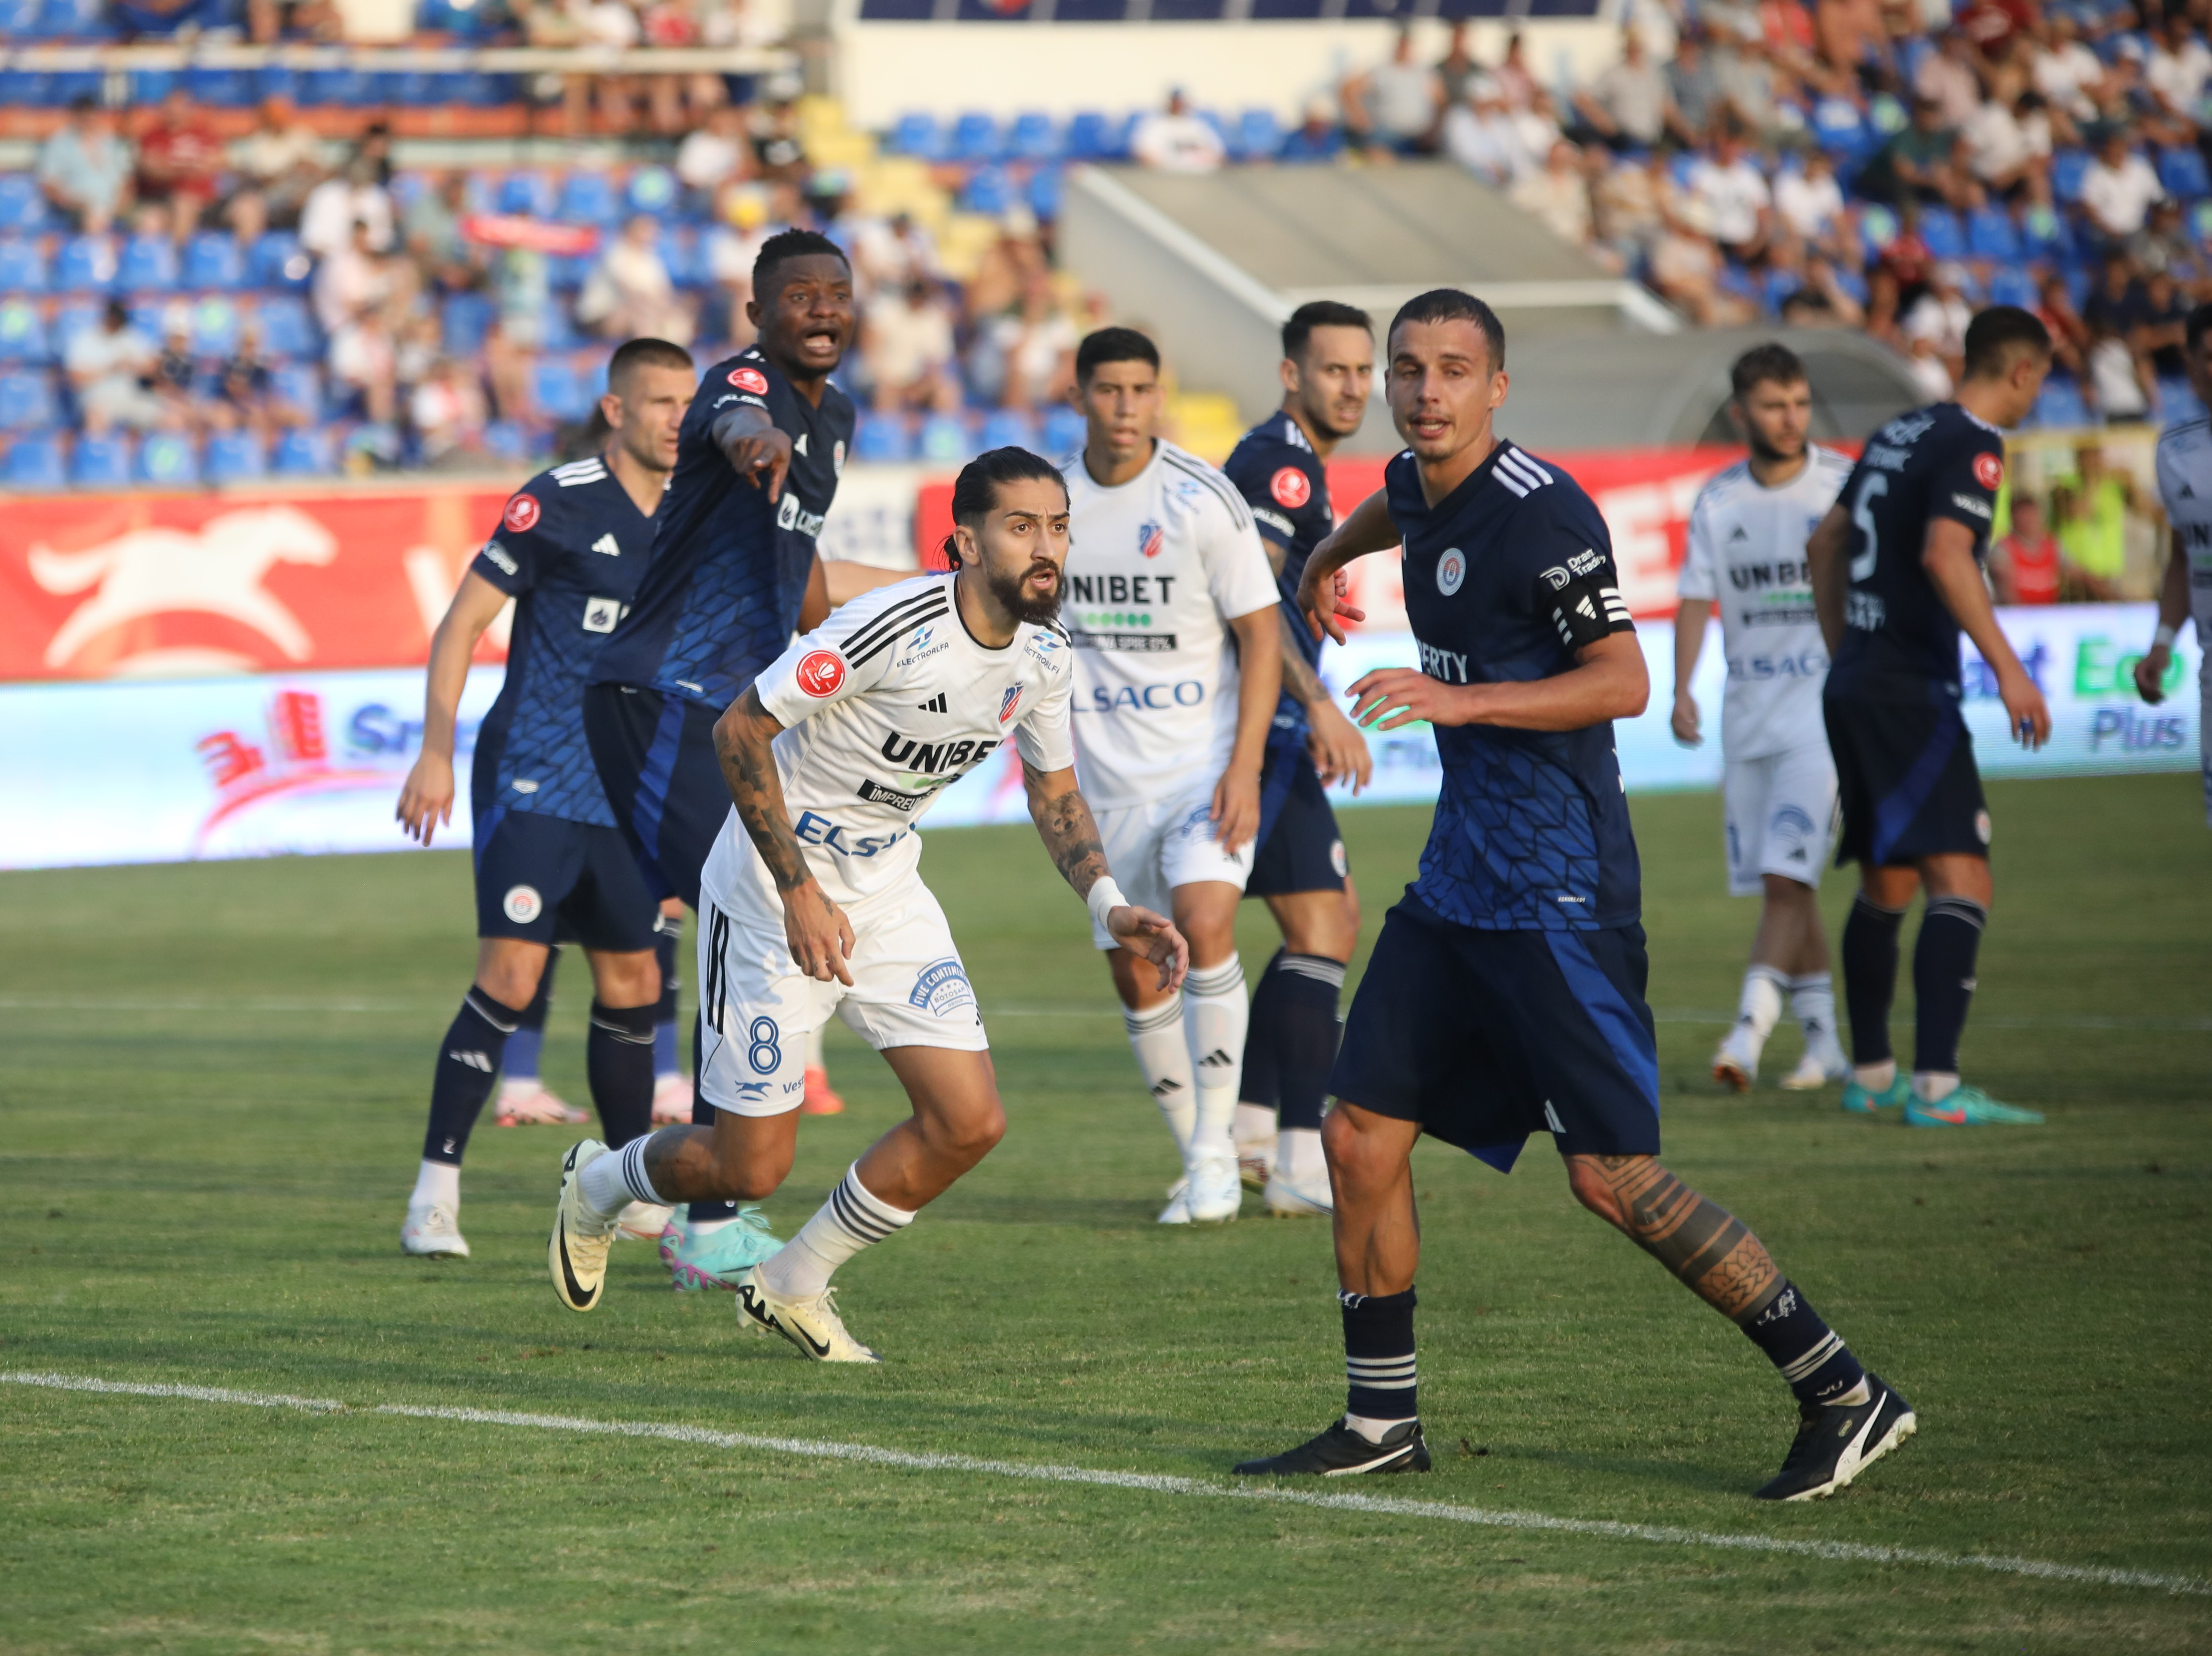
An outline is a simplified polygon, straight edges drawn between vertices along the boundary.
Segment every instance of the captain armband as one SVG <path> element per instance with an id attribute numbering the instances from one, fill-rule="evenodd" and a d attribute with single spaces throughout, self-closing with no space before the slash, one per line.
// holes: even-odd
<path id="1" fill-rule="evenodd" d="M 1565 648 L 1577 651 L 1613 634 L 1633 630 L 1633 622 L 1617 584 L 1617 575 L 1609 555 L 1586 549 L 1540 572 L 1535 583 L 1538 608 L 1549 604 L 1553 622 Z"/>

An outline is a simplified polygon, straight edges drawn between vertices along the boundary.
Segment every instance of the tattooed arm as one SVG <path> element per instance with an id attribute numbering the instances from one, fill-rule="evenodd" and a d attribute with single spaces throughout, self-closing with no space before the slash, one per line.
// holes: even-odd
<path id="1" fill-rule="evenodd" d="M 1644 1248 L 1716 1310 L 1741 1324 L 1765 1307 L 1783 1286 L 1783 1279 L 1762 1242 L 1727 1210 L 1688 1187 L 1649 1156 L 1583 1156 L 1568 1157 L 1571 1184 L 1577 1198 Z"/>
<path id="2" fill-rule="evenodd" d="M 717 721 L 714 732 L 717 755 L 738 815 L 782 896 L 791 955 L 803 972 L 821 981 L 853 982 L 847 965 L 856 943 L 849 920 L 817 883 L 791 826 L 771 744 L 784 726 L 763 708 L 756 687 L 750 687 Z"/>
<path id="3" fill-rule="evenodd" d="M 1088 898 L 1094 885 L 1109 872 L 1097 828 L 1070 767 L 1045 773 L 1024 761 L 1023 776 L 1030 816 L 1054 864 L 1079 896 Z M 1170 920 L 1152 912 L 1124 902 L 1108 912 L 1104 924 L 1119 945 L 1158 967 L 1162 991 L 1178 986 L 1188 967 L 1188 944 Z"/>

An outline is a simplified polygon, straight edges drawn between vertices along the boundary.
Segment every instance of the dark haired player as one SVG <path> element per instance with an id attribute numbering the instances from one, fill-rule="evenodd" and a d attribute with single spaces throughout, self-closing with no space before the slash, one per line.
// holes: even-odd
<path id="1" fill-rule="evenodd" d="M 2039 1124 L 2039 1113 L 2002 1105 L 1959 1080 L 1958 1055 L 1993 888 L 1987 854 L 1992 830 L 1961 709 L 1960 632 L 1971 638 L 1991 670 L 2014 735 L 2033 750 L 2047 741 L 2051 722 L 2045 699 L 1998 626 L 1983 570 L 2003 465 L 2002 428 L 2017 425 L 2033 406 L 2051 363 L 2051 339 L 2042 322 L 2024 309 L 1996 306 L 1970 322 L 1958 397 L 1899 416 L 1874 433 L 1839 497 L 1808 543 L 1819 620 L 1832 658 L 1822 704 L 1844 816 L 1837 861 L 1859 864 L 1862 884 L 1844 930 L 1842 953 L 1855 1067 L 1842 1104 L 1856 1113 L 1901 1104 L 1909 1126 Z M 1915 953 L 1916 1051 L 1911 1086 L 1898 1074 L 1887 1030 L 1904 912 L 1922 888 L 1928 897 Z"/>
<path id="2" fill-rule="evenodd" d="M 1339 1036 L 1338 999 L 1360 926 L 1356 892 L 1325 786 L 1341 781 L 1361 788 L 1373 768 L 1363 737 L 1328 696 L 1317 674 L 1322 643 L 1295 610 L 1295 595 L 1308 554 L 1334 526 L 1324 464 L 1339 443 L 1359 429 L 1370 397 L 1375 361 L 1371 323 L 1363 309 L 1321 300 L 1300 306 L 1282 325 L 1281 408 L 1244 435 L 1223 467 L 1249 506 L 1281 594 L 1282 686 L 1261 774 L 1261 820 L 1246 895 L 1263 898 L 1285 938 L 1253 992 L 1234 1128 L 1240 1168 L 1246 1182 L 1261 1189 L 1264 1208 L 1275 1215 L 1327 1214 L 1331 1195 L 1319 1137 L 1324 1098 Z"/>
<path id="3" fill-rule="evenodd" d="M 2200 416 L 2170 426 L 2160 434 L 2154 454 L 2160 499 L 2172 530 L 2170 556 L 2160 588 L 2154 634 L 2133 674 L 2139 693 L 2149 706 L 2160 703 L 2169 689 L 2172 645 L 2181 627 L 2193 618 L 2200 652 L 2200 743 L 2208 823 L 2212 823 L 2212 421 Z M 2212 304 L 2201 304 L 2191 311 L 2185 324 L 2185 369 L 2200 403 L 2212 395 Z"/>
<path id="4" fill-rule="evenodd" d="M 1236 1468 L 1240 1474 L 1346 1474 L 1426 1470 L 1430 1464 L 1418 1416 L 1413 1312 L 1419 1244 L 1409 1155 L 1425 1131 L 1506 1170 L 1531 1132 L 1551 1131 L 1577 1200 L 1620 1228 L 1746 1333 L 1779 1368 L 1800 1402 L 1802 1426 L 1781 1471 L 1759 1495 L 1796 1501 L 1832 1493 L 1915 1429 L 1903 1398 L 1864 1371 L 1742 1224 L 1658 1164 L 1658 1073 L 1634 846 L 1610 722 L 1641 712 L 1650 691 L 1643 656 L 1619 590 L 1604 520 L 1571 476 L 1493 434 L 1492 418 L 1507 395 L 1503 329 L 1481 301 L 1447 288 L 1408 300 L 1388 334 L 1388 401 L 1407 450 L 1389 464 L 1385 482 L 1309 560 L 1298 600 L 1316 624 L 1340 638 L 1343 568 L 1356 557 L 1404 542 L 1405 594 L 1422 668 L 1376 670 L 1351 687 L 1357 718 L 1392 730 L 1419 718 L 1434 725 L 1444 779 L 1418 879 L 1389 914 L 1352 1009 L 1330 1088 L 1340 1101 L 1325 1124 L 1349 1389 L 1346 1415 L 1304 1445 Z"/>
<path id="5" fill-rule="evenodd" d="M 509 499 L 496 531 L 476 557 L 432 640 L 422 750 L 405 782 L 396 814 L 410 835 L 428 846 L 437 825 L 451 822 L 455 714 L 476 641 L 511 597 L 517 603 L 503 685 L 477 733 L 471 777 L 479 959 L 474 983 L 441 1044 L 420 1171 L 401 1235 L 409 1254 L 463 1257 L 470 1251 L 458 1225 L 459 1168 L 468 1139 L 502 1063 L 503 1046 L 536 998 L 557 928 L 585 946 L 595 981 L 586 1049 L 590 1087 L 608 1138 L 626 1141 L 647 1128 L 653 1086 L 653 1023 L 661 990 L 653 955 L 656 908 L 608 806 L 583 736 L 581 701 L 586 676 L 636 588 L 653 545 L 653 519 L 678 454 L 677 430 L 696 383 L 690 354 L 664 341 L 636 338 L 615 352 L 600 409 L 611 436 L 605 452 L 542 472 Z M 666 1215 L 640 1210 L 624 1220 L 632 1234 L 657 1236 Z"/>
<path id="6" fill-rule="evenodd" d="M 1077 786 L 1069 725 L 1073 654 L 1056 622 L 1068 537 L 1068 494 L 1055 467 L 1025 450 L 1002 447 L 969 464 L 953 490 L 955 570 L 908 579 L 856 600 L 781 654 L 732 704 L 714 731 L 733 806 L 704 868 L 699 962 L 706 1037 L 698 1090 L 714 1111 L 712 1126 L 668 1127 L 615 1154 L 588 1140 L 568 1154 L 548 1262 L 556 1295 L 573 1310 L 597 1305 L 615 1217 L 630 1200 L 763 1199 L 780 1186 L 793 1162 L 805 1036 L 836 1013 L 880 1051 L 907 1090 L 914 1113 L 866 1149 L 793 1241 L 738 1279 L 738 1315 L 819 1362 L 878 1362 L 846 1329 L 833 1303 L 832 1271 L 866 1247 L 892 1236 L 990 1150 L 1006 1127 L 979 1011 L 941 908 L 920 877 L 917 823 L 943 789 L 1010 739 L 1018 746 L 1031 814 L 1056 865 L 1117 942 L 1149 962 L 1164 989 L 1174 986 L 1188 962 L 1183 940 L 1166 919 L 1127 904 L 1109 876 L 1098 831 Z"/>

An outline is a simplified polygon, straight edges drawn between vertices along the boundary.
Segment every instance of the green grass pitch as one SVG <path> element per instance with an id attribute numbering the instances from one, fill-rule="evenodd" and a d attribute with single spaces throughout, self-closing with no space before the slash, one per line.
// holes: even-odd
<path id="1" fill-rule="evenodd" d="M 2199 1651 L 2212 1647 L 2212 1597 L 2130 1586 L 1266 1503 L 374 1414 L 377 1403 L 535 1411 L 1198 1479 L 1316 1430 L 1342 1403 L 1327 1228 L 1252 1216 L 1223 1230 L 1164 1231 L 1152 1221 L 1175 1168 L 1070 897 L 1025 829 L 932 834 L 924 869 L 951 913 L 989 1022 L 1012 1127 L 1004 1145 L 907 1233 L 842 1273 L 848 1319 L 890 1359 L 876 1371 L 820 1368 L 734 1329 L 727 1296 L 672 1295 L 647 1247 L 622 1245 L 599 1313 L 562 1311 L 544 1279 L 544 1237 L 562 1132 L 479 1129 L 464 1180 L 469 1263 L 407 1262 L 395 1246 L 436 1040 L 470 974 L 468 864 L 459 853 L 0 876 L 0 1368 L 339 1398 L 337 1415 L 0 1386 L 0 1652 L 1395 1652 Z M 2047 1110 L 2045 1129 L 1917 1133 L 1772 1091 L 1723 1098 L 1704 1067 L 1734 1002 L 1754 910 L 1723 897 L 1714 796 L 1638 798 L 1670 1165 L 1753 1224 L 1832 1322 L 1918 1406 L 1922 1434 L 1840 1500 L 1773 1510 L 1746 1498 L 1778 1465 L 1793 1424 L 1787 1393 L 1749 1344 L 1572 1202 L 1540 1142 L 1507 1179 L 1443 1146 L 1420 1150 L 1422 1399 L 1438 1467 L 1358 1493 L 1740 1536 L 1861 1544 L 2202 1578 L 2211 1574 L 2212 856 L 2192 776 L 1995 786 L 1997 884 L 1965 1067 L 1998 1097 Z M 786 1234 L 903 1104 L 884 1067 L 839 1028 L 830 1053 L 850 1113 L 805 1124 L 797 1170 L 769 1210 Z M 1343 817 L 1372 935 L 1417 855 L 1427 814 L 1382 808 Z M 580 1100 L 585 972 L 568 967 L 546 1052 L 549 1080 Z M 1245 906 L 1249 969 L 1273 948 L 1261 908 Z M 1787 1028 L 1769 1052 L 1770 1079 L 1796 1056 Z M 1839 927 L 1849 883 L 1831 875 L 1825 900 Z"/>

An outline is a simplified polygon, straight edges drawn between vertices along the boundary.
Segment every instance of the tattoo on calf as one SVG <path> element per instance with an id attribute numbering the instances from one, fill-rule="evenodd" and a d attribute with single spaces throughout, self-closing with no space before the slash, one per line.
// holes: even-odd
<path id="1" fill-rule="evenodd" d="M 1594 1157 L 1620 1208 L 1622 1227 L 1635 1241 L 1720 1313 L 1741 1323 L 1765 1309 L 1784 1282 L 1763 1244 L 1734 1215 L 1687 1186 L 1650 1157 Z"/>

